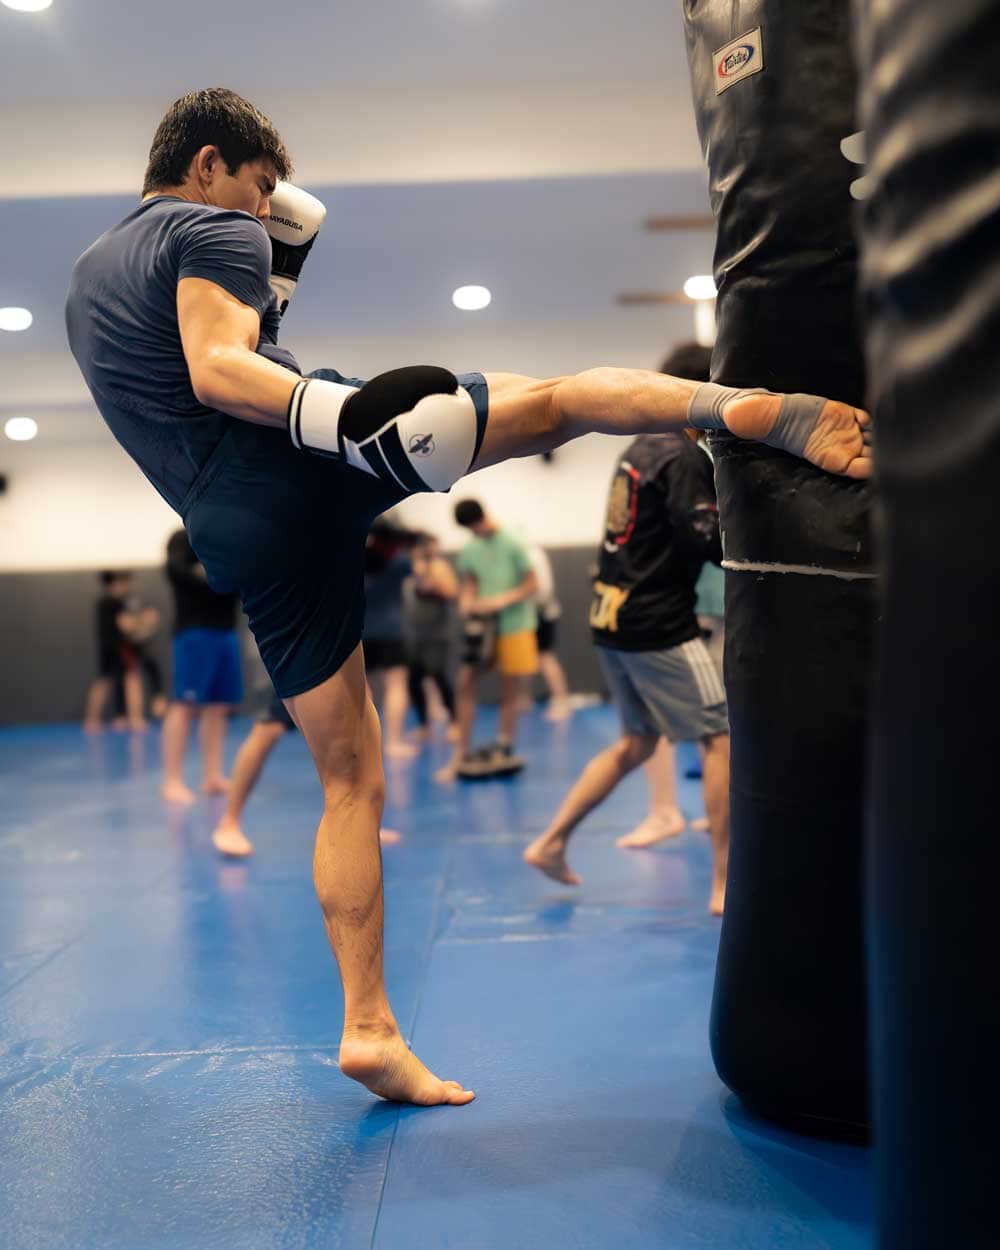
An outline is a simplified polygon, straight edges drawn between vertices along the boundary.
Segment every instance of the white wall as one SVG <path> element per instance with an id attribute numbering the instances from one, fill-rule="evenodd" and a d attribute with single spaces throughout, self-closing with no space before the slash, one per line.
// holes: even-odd
<path id="1" fill-rule="evenodd" d="M 149 566 L 163 562 L 167 538 L 179 526 L 179 520 L 109 434 L 105 440 L 79 445 L 47 447 L 43 434 L 32 443 L 14 444 L 1 440 L 0 469 L 8 479 L 7 492 L 0 497 L 0 572 Z"/>
<path id="2" fill-rule="evenodd" d="M 0 444 L 0 471 L 7 475 L 8 489 L 0 498 L 0 572 L 149 566 L 162 562 L 166 541 L 180 521 L 110 436 L 94 443 L 46 448 L 44 434 L 30 444 Z M 613 462 L 625 440 L 594 435 L 559 450 L 550 465 L 536 457 L 491 468 L 470 476 L 447 496 L 422 496 L 404 503 L 398 511 L 401 522 L 437 533 L 448 548 L 457 548 L 468 535 L 452 522 L 452 508 L 457 498 L 476 497 L 504 524 L 517 526 L 546 546 L 596 545 L 602 532 L 605 500 Z"/>
<path id="3" fill-rule="evenodd" d="M 447 495 L 423 495 L 404 502 L 394 513 L 403 524 L 438 534 L 447 550 L 454 550 L 468 540 L 468 532 L 453 523 L 453 504 L 463 498 L 476 498 L 499 523 L 519 530 L 545 547 L 593 546 L 595 550 L 603 533 L 607 494 L 615 460 L 630 439 L 591 434 L 559 449 L 549 464 L 538 457 L 508 462 L 468 476 Z"/>

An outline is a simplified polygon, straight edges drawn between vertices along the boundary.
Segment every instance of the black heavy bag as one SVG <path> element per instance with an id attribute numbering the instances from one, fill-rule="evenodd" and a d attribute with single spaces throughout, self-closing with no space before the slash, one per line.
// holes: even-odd
<path id="1" fill-rule="evenodd" d="M 749 1107 L 808 1133 L 861 1136 L 867 1128 L 866 1035 L 861 893 L 864 749 L 874 603 L 868 486 L 828 475 L 780 451 L 723 437 L 714 440 L 726 573 L 726 679 L 732 734 L 732 847 L 711 1022 L 712 1052 L 720 1077 Z M 715 260 L 718 336 L 713 357 L 713 381 L 821 394 L 861 405 L 865 387 L 857 307 L 857 260 L 849 185 L 859 172 L 841 155 L 840 141 L 856 130 L 849 0 L 685 0 L 685 16 L 694 101 L 718 228 Z"/>
<path id="2" fill-rule="evenodd" d="M 996 538 L 1000 489 L 1000 6 L 994 0 L 883 0 L 859 5 L 863 82 L 873 196 L 865 205 L 865 281 L 869 312 L 869 350 L 884 534 L 880 541 L 886 586 L 873 720 L 868 859 L 877 1208 L 882 1250 L 993 1250 L 1000 1242 L 996 1213 L 1000 1089 L 993 1071 L 999 1053 L 996 897 L 1000 875 L 996 788 L 1000 667 L 997 652 L 1000 564 Z"/>

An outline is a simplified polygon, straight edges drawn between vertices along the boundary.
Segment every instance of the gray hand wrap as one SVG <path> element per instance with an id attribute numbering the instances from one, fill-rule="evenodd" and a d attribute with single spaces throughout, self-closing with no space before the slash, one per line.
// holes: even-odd
<path id="1" fill-rule="evenodd" d="M 821 412 L 827 401 L 821 397 L 800 393 L 782 395 L 782 404 L 772 430 L 766 438 L 760 441 L 800 457 L 804 455 L 806 446 L 817 424 Z M 699 430 L 728 429 L 723 417 L 723 407 L 729 400 L 748 395 L 772 393 L 763 388 L 744 389 L 727 387 L 712 383 L 704 383 L 694 393 L 689 404 L 688 423 Z"/>

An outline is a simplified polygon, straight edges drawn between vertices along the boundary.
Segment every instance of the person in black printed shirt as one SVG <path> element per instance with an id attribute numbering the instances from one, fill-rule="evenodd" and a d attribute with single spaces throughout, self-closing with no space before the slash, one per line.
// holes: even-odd
<path id="1" fill-rule="evenodd" d="M 712 463 L 687 434 L 641 435 L 619 459 L 611 486 L 590 621 L 602 668 L 621 717 L 621 737 L 589 763 L 547 828 L 523 853 L 527 862 L 565 885 L 582 884 L 565 859 L 569 837 L 582 819 L 612 792 L 623 778 L 651 757 L 660 738 L 699 742 L 703 754 L 705 799 L 713 841 L 713 874 L 709 910 L 719 916 L 723 909 L 729 834 L 729 728 L 724 688 L 702 639 L 695 613 L 695 585 L 705 560 L 722 561 Z"/>

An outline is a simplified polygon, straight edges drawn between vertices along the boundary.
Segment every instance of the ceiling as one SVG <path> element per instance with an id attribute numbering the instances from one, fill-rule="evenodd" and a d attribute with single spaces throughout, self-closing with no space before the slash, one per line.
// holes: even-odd
<path id="1" fill-rule="evenodd" d="M 596 363 L 655 364 L 667 343 L 691 330 L 684 308 L 620 309 L 613 302 L 618 291 L 677 288 L 690 273 L 710 268 L 711 239 L 706 232 L 652 235 L 641 230 L 645 216 L 704 211 L 706 198 L 689 102 L 680 5 L 648 0 L 589 6 L 566 0 L 347 0 L 319 6 L 293 0 L 279 9 L 260 0 L 174 0 L 160 7 L 127 0 L 55 0 L 52 9 L 36 16 L 0 8 L 0 137 L 5 158 L 0 183 L 0 303 L 31 307 L 36 324 L 24 334 L 0 334 L 0 416 L 44 412 L 51 442 L 103 437 L 63 341 L 62 306 L 70 268 L 78 253 L 133 206 L 152 129 L 169 101 L 192 87 L 222 83 L 245 93 L 271 116 L 287 140 L 301 183 L 322 197 L 331 211 L 285 324 L 283 336 L 307 368 L 327 363 L 361 375 L 405 361 L 432 360 L 459 367 L 558 373 Z M 450 291 L 462 283 L 482 283 L 493 290 L 493 304 L 482 313 L 460 314 L 450 304 Z"/>

